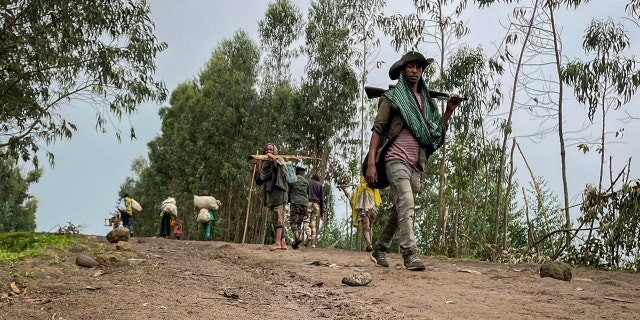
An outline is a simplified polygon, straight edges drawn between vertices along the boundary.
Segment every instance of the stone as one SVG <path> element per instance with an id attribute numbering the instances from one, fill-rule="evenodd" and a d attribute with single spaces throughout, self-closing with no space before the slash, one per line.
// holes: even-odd
<path id="1" fill-rule="evenodd" d="M 119 251 L 131 251 L 131 247 L 132 248 L 130 243 L 125 241 L 119 241 L 116 245 L 116 250 Z"/>
<path id="2" fill-rule="evenodd" d="M 556 261 L 550 261 L 552 262 L 547 262 L 542 265 L 540 269 L 540 278 L 549 277 L 556 279 L 566 281 L 570 281 L 572 277 L 571 265 L 562 262 Z"/>
<path id="3" fill-rule="evenodd" d="M 366 286 L 370 283 L 372 282 L 373 278 L 372 274 L 368 272 L 362 272 L 360 273 L 355 273 L 350 276 L 343 277 L 342 282 L 343 284 L 351 286 Z"/>
<path id="4" fill-rule="evenodd" d="M 124 227 L 117 227 L 119 228 L 112 229 L 106 236 L 108 242 L 111 243 L 118 243 L 119 241 L 123 241 L 128 242 L 128 241 L 130 237 L 130 232 L 128 228 Z"/>
<path id="5" fill-rule="evenodd" d="M 80 254 L 76 257 L 76 261 L 75 261 L 77 265 L 82 267 L 91 268 L 99 265 L 99 263 L 93 258 L 84 254 Z"/>

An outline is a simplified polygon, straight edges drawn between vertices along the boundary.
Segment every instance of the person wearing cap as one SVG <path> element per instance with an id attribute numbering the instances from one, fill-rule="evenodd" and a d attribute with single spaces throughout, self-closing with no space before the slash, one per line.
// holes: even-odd
<path id="1" fill-rule="evenodd" d="M 286 250 L 286 232 L 284 231 L 285 213 L 285 205 L 288 201 L 288 190 L 289 188 L 286 175 L 286 171 L 277 162 L 278 159 L 276 146 L 272 143 L 267 143 L 263 150 L 263 154 L 268 156 L 268 160 L 263 161 L 259 174 L 256 175 L 255 180 L 256 184 L 262 186 L 263 198 L 263 203 L 272 216 L 272 223 L 275 235 L 275 243 L 270 249 L 271 251 L 278 250 Z"/>
<path id="2" fill-rule="evenodd" d="M 413 220 L 415 208 L 415 196 L 420 188 L 420 177 L 430 155 L 444 143 L 448 120 L 460 102 L 459 95 L 451 94 L 444 114 L 440 115 L 438 105 L 429 95 L 425 81 L 422 76 L 426 67 L 433 62 L 432 58 L 427 59 L 422 54 L 412 51 L 404 55 L 390 67 L 389 74 L 390 80 L 397 80 L 396 86 L 383 94 L 379 99 L 378 112 L 374 120 L 367 161 L 366 179 L 368 184 L 375 185 L 377 178 L 376 162 L 384 160 L 386 172 L 390 186 L 390 193 L 394 205 L 387 223 L 378 239 L 371 255 L 372 260 L 379 266 L 389 267 L 386 255 L 394 234 L 398 233 L 398 240 L 405 266 L 408 270 L 421 271 L 426 267 L 417 255 L 417 247 L 413 227 Z"/>
<path id="3" fill-rule="evenodd" d="M 297 178 L 296 182 L 289 185 L 290 220 L 290 226 L 294 236 L 294 241 L 292 245 L 292 249 L 298 249 L 300 244 L 302 243 L 302 228 L 304 220 L 308 217 L 309 189 L 309 182 L 304 176 L 306 172 L 306 169 L 302 167 L 296 167 L 295 171 Z"/>

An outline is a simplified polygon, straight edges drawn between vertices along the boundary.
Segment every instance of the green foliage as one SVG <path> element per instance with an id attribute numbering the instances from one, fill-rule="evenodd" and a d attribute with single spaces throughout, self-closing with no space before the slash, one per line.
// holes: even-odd
<path id="1" fill-rule="evenodd" d="M 537 241 L 541 239 L 550 232 L 555 231 L 564 227 L 564 215 L 560 208 L 557 196 L 553 194 L 545 178 L 537 177 L 539 194 L 532 182 L 527 189 L 525 195 L 527 199 L 526 203 L 529 204 L 528 213 L 530 221 L 526 221 L 525 217 L 521 217 L 521 223 L 525 228 L 529 222 L 531 223 L 531 232 L 532 239 L 527 239 L 527 232 L 520 239 L 525 241 L 512 244 L 517 247 L 534 245 L 528 241 Z M 553 249 L 557 249 L 561 247 L 563 243 L 563 238 L 557 235 L 548 237 L 535 248 L 535 253 L 549 257 L 553 256 L 557 253 Z"/>
<path id="2" fill-rule="evenodd" d="M 304 29 L 304 23 L 302 15 L 299 8 L 294 5 L 290 0 L 277 0 L 269 4 L 265 18 L 258 23 L 258 28 L 262 44 L 267 52 L 267 58 L 265 62 L 266 72 L 263 74 L 270 79 L 266 80 L 268 87 L 271 82 L 277 87 L 288 81 L 289 77 L 289 70 L 292 59 L 298 56 L 299 50 L 291 46 L 298 38 L 300 34 L 298 31 Z"/>
<path id="3" fill-rule="evenodd" d="M 26 257 L 37 257 L 43 254 L 44 251 L 50 248 L 61 250 L 77 243 L 81 243 L 84 241 L 80 238 L 75 238 L 64 235 L 28 232 L 8 232 L 6 233 L 0 233 L 0 261 L 14 263 Z"/>
<path id="4" fill-rule="evenodd" d="M 607 100 L 607 105 L 616 109 L 629 102 L 631 98 L 640 85 L 640 69 L 637 69 L 635 60 L 623 56 L 624 51 L 630 47 L 630 42 L 628 34 L 621 25 L 615 24 L 612 20 L 602 21 L 594 20 L 587 29 L 584 37 L 583 46 L 586 52 L 595 54 L 594 59 L 588 62 L 584 62 L 576 60 L 570 62 L 562 68 L 561 75 L 565 82 L 573 87 L 575 96 L 580 103 L 588 105 L 588 117 L 592 121 L 597 110 L 602 107 L 603 101 Z"/>
<path id="5" fill-rule="evenodd" d="M 640 184 L 636 181 L 625 185 L 617 192 L 599 192 L 595 186 L 589 185 L 585 188 L 581 210 L 584 215 L 577 220 L 583 225 L 595 225 L 597 229 L 593 233 L 578 250 L 580 252 L 571 258 L 578 263 L 595 267 L 605 266 L 609 268 L 627 268 L 631 266 L 637 270 L 635 259 L 640 247 L 640 218 L 637 213 L 640 209 Z"/>
<path id="6" fill-rule="evenodd" d="M 451 38 L 458 39 L 469 33 L 469 30 L 464 24 L 462 20 L 456 20 L 462 13 L 466 7 L 467 0 L 448 0 L 440 1 L 414 0 L 415 13 L 404 15 L 397 14 L 388 17 L 380 16 L 378 20 L 378 25 L 384 32 L 388 36 L 392 37 L 391 43 L 395 50 L 399 52 L 405 52 L 411 50 L 415 50 L 420 51 L 420 47 L 426 43 L 435 43 L 438 47 L 440 52 L 444 51 Z M 450 6 L 454 7 L 452 11 L 442 9 Z"/>
<path id="7" fill-rule="evenodd" d="M 35 215 L 38 205 L 37 199 L 28 193 L 30 185 L 37 182 L 42 175 L 43 171 L 38 168 L 25 173 L 23 169 L 16 165 L 16 161 L 12 157 L 4 155 L 0 153 L 0 185 L 0 232 L 33 231 L 36 229 Z"/>
<path id="8" fill-rule="evenodd" d="M 153 33 L 154 26 L 149 17 L 149 7 L 146 1 L 75 0 L 71 1 L 54 0 L 48 1 L 6 1 L 0 14 L 0 19 L 3 23 L 0 53 L 0 64 L 3 73 L 0 83 L 0 147 L 7 147 L 6 153 L 13 157 L 21 157 L 24 161 L 32 159 L 37 166 L 38 161 L 35 155 L 41 143 L 49 144 L 61 139 L 70 139 L 77 128 L 63 117 L 61 111 L 64 106 L 77 101 L 90 101 L 97 113 L 96 129 L 104 129 L 112 114 L 117 119 L 132 114 L 140 103 L 147 101 L 161 101 L 165 99 L 166 89 L 163 83 L 155 80 L 152 75 L 155 70 L 154 58 L 168 46 L 158 41 Z M 48 159 L 53 164 L 53 154 L 47 152 Z M 131 127 L 131 137 L 136 136 Z M 120 140 L 120 130 L 115 134 Z"/>
<path id="9" fill-rule="evenodd" d="M 358 89 L 358 82 L 354 71 L 351 66 L 351 49 L 349 45 L 349 32 L 344 9 L 336 0 L 322 0 L 313 2 L 309 11 L 306 32 L 306 52 L 309 59 L 305 69 L 307 73 L 302 85 L 302 103 L 300 107 L 300 114 L 304 116 L 303 124 L 308 132 L 306 144 L 299 147 L 307 153 L 321 158 L 326 167 L 319 170 L 326 173 L 326 168 L 342 167 L 340 163 L 329 158 L 340 152 L 332 149 L 345 147 L 346 134 L 358 124 L 354 120 L 357 108 L 355 102 Z M 332 180 L 333 169 L 324 178 Z"/>
<path id="10" fill-rule="evenodd" d="M 187 239 L 199 236 L 193 212 L 193 195 L 211 195 L 222 201 L 226 212 L 245 212 L 247 199 L 243 196 L 247 192 L 251 169 L 246 159 L 264 144 L 265 135 L 254 126 L 264 119 L 273 119 L 257 102 L 258 98 L 255 88 L 257 81 L 257 63 L 260 59 L 257 47 L 243 30 L 235 33 L 232 39 L 223 40 L 214 50 L 211 57 L 197 79 L 180 84 L 171 94 L 170 105 L 161 109 L 159 113 L 162 120 L 162 135 L 149 142 L 148 164 L 141 159 L 132 165 L 133 177 L 129 177 L 123 186 L 130 190 L 129 194 L 138 200 L 144 208 L 143 213 L 135 215 L 134 229 L 138 235 L 156 235 L 159 231 L 160 218 L 156 210 L 159 202 L 169 196 L 176 198 L 179 218 L 184 222 L 183 236 Z M 220 222 L 236 224 L 242 218 L 240 214 L 222 218 L 217 222 L 218 228 L 228 229 L 228 225 L 220 226 Z M 226 236 L 237 237 L 237 228 L 235 232 Z"/>

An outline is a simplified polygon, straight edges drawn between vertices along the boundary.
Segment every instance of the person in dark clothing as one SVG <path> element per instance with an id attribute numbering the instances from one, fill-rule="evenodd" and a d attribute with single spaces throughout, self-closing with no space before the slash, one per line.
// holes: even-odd
<path id="1" fill-rule="evenodd" d="M 132 200 L 126 192 L 121 199 L 119 204 L 118 209 L 121 215 L 122 226 L 129 229 L 131 235 L 133 235 L 133 212 L 131 204 Z"/>
<path id="2" fill-rule="evenodd" d="M 323 186 L 318 175 L 316 173 L 309 181 L 309 189 L 308 218 L 304 221 L 305 227 L 305 231 L 307 238 L 304 246 L 310 246 L 315 249 L 317 242 L 317 233 L 318 219 L 323 219 L 324 207 Z"/>
<path id="3" fill-rule="evenodd" d="M 255 178 L 256 184 L 262 186 L 264 204 L 272 216 L 272 223 L 275 233 L 275 243 L 269 250 L 286 250 L 286 233 L 284 232 L 285 212 L 285 206 L 288 201 L 288 184 L 283 159 L 277 156 L 277 147 L 272 143 L 267 143 L 263 150 L 263 154 L 268 156 L 269 160 L 264 160 L 261 166 L 259 174 Z"/>
<path id="4" fill-rule="evenodd" d="M 169 236 L 171 232 L 170 226 L 171 218 L 172 218 L 170 213 L 168 212 L 163 212 L 161 208 L 162 202 L 163 201 L 161 201 L 157 209 L 158 214 L 161 216 L 161 237 L 165 238 L 169 238 Z"/>
<path id="5" fill-rule="evenodd" d="M 296 182 L 290 185 L 289 193 L 290 213 L 290 226 L 294 236 L 294 242 L 291 247 L 294 249 L 298 249 L 303 240 L 302 239 L 302 229 L 304 220 L 307 218 L 308 214 L 309 192 L 309 181 L 304 176 L 307 169 L 300 167 L 296 167 L 296 174 L 297 178 Z"/>

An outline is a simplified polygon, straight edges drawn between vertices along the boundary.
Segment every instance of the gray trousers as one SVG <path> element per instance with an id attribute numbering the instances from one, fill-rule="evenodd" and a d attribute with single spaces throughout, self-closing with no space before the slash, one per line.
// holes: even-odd
<path id="1" fill-rule="evenodd" d="M 387 251 L 396 232 L 398 233 L 399 245 L 403 253 L 416 252 L 416 242 L 413 227 L 413 222 L 415 207 L 415 196 L 420 189 L 420 178 L 421 172 L 415 170 L 404 161 L 399 159 L 389 160 L 385 165 L 390 184 L 390 189 L 394 205 L 391 212 L 391 215 L 377 242 L 377 249 L 383 251 Z"/>

